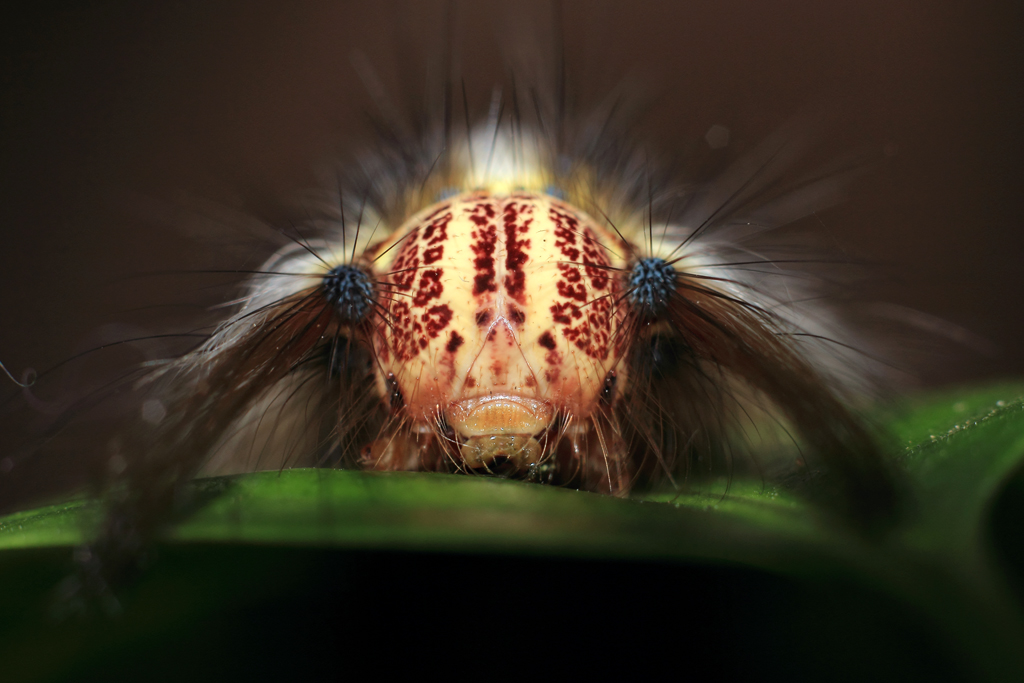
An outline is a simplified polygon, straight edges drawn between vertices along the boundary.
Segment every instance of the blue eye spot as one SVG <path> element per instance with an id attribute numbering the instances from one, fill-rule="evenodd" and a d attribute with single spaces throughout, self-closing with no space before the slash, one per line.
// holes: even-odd
<path id="1" fill-rule="evenodd" d="M 331 269 L 323 278 L 323 288 L 328 302 L 336 308 L 342 320 L 348 323 L 355 324 L 364 320 L 374 300 L 372 283 L 369 274 L 359 267 L 352 265 L 340 265 Z"/>
<path id="2" fill-rule="evenodd" d="M 667 308 L 670 296 L 675 291 L 678 275 L 673 266 L 661 258 L 650 257 L 639 260 L 633 268 L 629 277 L 629 286 L 631 290 L 629 296 L 632 303 L 640 312 L 648 316 L 657 316 L 663 313 Z"/>

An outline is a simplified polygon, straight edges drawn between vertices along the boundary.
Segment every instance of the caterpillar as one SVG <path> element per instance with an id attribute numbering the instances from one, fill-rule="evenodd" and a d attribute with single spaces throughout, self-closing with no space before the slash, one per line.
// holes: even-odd
<path id="1" fill-rule="evenodd" d="M 802 149 L 799 135 L 787 130 L 769 139 L 712 182 L 685 184 L 651 151 L 630 136 L 630 115 L 620 99 L 582 112 L 572 106 L 561 68 L 550 78 L 516 67 L 493 92 L 484 114 L 464 82 L 449 75 L 438 84 L 438 103 L 406 122 L 382 101 L 376 142 L 330 173 L 321 197 L 307 204 L 311 220 L 278 228 L 289 243 L 247 275 L 241 294 L 223 305 L 228 313 L 198 347 L 178 357 L 147 363 L 117 385 L 137 408 L 136 417 L 102 442 L 98 457 L 111 510 L 92 549 L 96 574 L 113 583 L 171 515 L 183 486 L 197 476 L 289 467 L 353 467 L 373 470 L 446 472 L 508 477 L 620 496 L 660 485 L 681 490 L 704 478 L 749 471 L 806 485 L 854 519 L 885 518 L 896 506 L 896 485 L 878 439 L 855 406 L 877 369 L 839 312 L 817 298 L 824 286 L 809 280 L 805 266 L 828 262 L 771 247 L 770 230 L 814 208 L 837 180 L 860 166 L 844 162 L 791 179 Z M 772 471 L 756 456 L 752 433 L 773 426 L 799 444 L 801 454 Z M 372 66 L 356 59 L 373 89 Z"/>

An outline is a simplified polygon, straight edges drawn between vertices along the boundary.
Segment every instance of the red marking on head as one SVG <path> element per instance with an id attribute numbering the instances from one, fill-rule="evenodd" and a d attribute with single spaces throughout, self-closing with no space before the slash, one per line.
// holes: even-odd
<path id="1" fill-rule="evenodd" d="M 477 383 L 476 382 L 475 378 L 474 378 L 470 376 L 466 378 L 465 383 L 465 387 L 470 388 L 471 388 L 475 387 Z"/>
<path id="2" fill-rule="evenodd" d="M 452 312 L 448 305 L 434 305 L 421 316 L 427 332 L 431 338 L 436 338 L 440 332 L 446 328 L 452 319 Z"/>
<path id="3" fill-rule="evenodd" d="M 429 269 L 422 272 L 417 293 L 413 299 L 413 305 L 417 307 L 423 307 L 432 299 L 438 298 L 443 292 L 443 286 L 440 279 L 443 274 L 443 269 Z"/>
<path id="4" fill-rule="evenodd" d="M 533 218 L 525 218 L 521 228 L 516 224 L 520 217 L 520 207 L 525 215 L 532 213 L 532 206 L 528 205 L 519 206 L 511 201 L 505 208 L 503 217 L 506 247 L 506 257 L 505 261 L 506 275 L 504 283 L 507 293 L 521 304 L 525 304 L 525 275 L 522 266 L 528 261 L 529 257 L 525 250 L 530 247 L 530 240 L 526 239 L 522 240 L 516 238 L 517 226 L 520 232 L 527 232 Z"/>
<path id="5" fill-rule="evenodd" d="M 585 232 L 583 263 L 587 265 L 585 269 L 591 285 L 594 289 L 603 290 L 608 284 L 609 279 L 607 272 L 604 268 L 593 268 L 592 265 L 609 266 L 610 262 L 591 228 L 587 228 Z"/>
<path id="6" fill-rule="evenodd" d="M 537 383 L 536 378 L 532 375 L 528 375 L 524 382 L 525 386 L 531 388 L 536 387 Z"/>
<path id="7" fill-rule="evenodd" d="M 549 209 L 549 217 L 555 224 L 554 234 L 556 239 L 555 247 L 561 248 L 567 245 L 576 245 L 576 233 L 578 226 L 578 222 L 575 217 L 554 207 Z"/>
<path id="8" fill-rule="evenodd" d="M 553 304 L 550 308 L 554 322 L 566 325 L 572 324 L 572 319 L 581 317 L 580 307 L 570 302 Z"/>
<path id="9" fill-rule="evenodd" d="M 526 317 L 524 312 L 512 303 L 508 303 L 508 318 L 511 323 L 516 326 L 520 325 L 525 321 Z"/>
<path id="10" fill-rule="evenodd" d="M 582 268 L 564 263 L 558 264 L 559 278 L 556 285 L 559 296 L 569 301 L 551 306 L 552 318 L 556 323 L 563 325 L 562 334 L 569 342 L 592 358 L 603 360 L 608 357 L 608 347 L 614 316 L 609 295 L 594 295 L 598 291 L 608 289 L 611 284 L 611 296 L 615 296 L 619 288 L 616 281 L 609 277 L 606 269 L 611 263 L 592 228 L 587 226 L 582 234 Z M 562 249 L 563 255 L 571 248 L 575 258 L 580 254 L 568 244 L 575 244 L 577 221 L 567 213 L 553 209 L 548 213 L 556 224 L 556 235 L 562 239 L 557 245 Z M 585 305 L 586 311 L 585 317 L 582 310 Z"/>
<path id="11" fill-rule="evenodd" d="M 410 291 L 414 282 L 416 277 L 416 270 L 420 265 L 420 260 L 418 256 L 418 245 L 413 241 L 409 241 L 401 250 L 394 264 L 391 269 L 392 273 L 391 280 L 401 291 Z"/>
<path id="12" fill-rule="evenodd" d="M 473 262 L 475 270 L 473 295 L 478 296 L 483 293 L 496 291 L 494 253 L 497 241 L 497 228 L 492 222 L 495 212 L 494 208 L 488 203 L 478 203 L 471 209 L 466 209 L 471 221 L 478 226 L 478 230 L 472 232 L 475 242 L 470 245 L 475 257 Z"/>
<path id="13" fill-rule="evenodd" d="M 571 284 L 563 280 L 559 280 L 557 284 L 557 288 L 559 295 L 565 298 L 573 299 L 582 303 L 586 303 L 587 299 L 587 291 L 585 285 L 581 283 Z"/>
<path id="14" fill-rule="evenodd" d="M 447 238 L 447 228 L 453 217 L 451 213 L 448 213 L 431 222 L 423 232 L 423 239 L 427 241 L 429 245 L 435 245 L 444 242 Z M 436 215 L 436 212 L 430 216 Z"/>
<path id="15" fill-rule="evenodd" d="M 391 347 L 397 360 L 408 360 L 416 356 L 420 350 L 416 341 L 417 327 L 422 331 L 422 326 L 410 316 L 410 307 L 405 301 L 394 301 L 390 306 L 393 322 L 390 329 L 391 333 Z"/>
<path id="16" fill-rule="evenodd" d="M 556 343 L 550 331 L 545 331 L 538 340 L 538 342 L 542 347 L 553 351 L 556 347 Z"/>
<path id="17" fill-rule="evenodd" d="M 607 296 L 592 301 L 585 318 L 578 307 L 573 310 L 573 318 L 577 319 L 577 325 L 565 324 L 562 330 L 563 336 L 571 343 L 591 357 L 600 360 L 606 359 L 608 355 L 608 344 L 612 327 L 612 320 L 611 305 Z M 562 322 L 567 316 L 555 316 L 556 322 Z"/>
<path id="18" fill-rule="evenodd" d="M 464 343 L 463 337 L 453 330 L 450 334 L 449 340 L 446 346 L 446 351 L 450 353 L 455 353 L 458 348 Z"/>
<path id="19" fill-rule="evenodd" d="M 477 274 L 474 278 L 474 287 L 473 294 L 476 296 L 488 291 L 496 291 L 496 286 L 494 283 L 493 258 L 487 256 L 486 260 L 485 273 Z M 478 263 L 482 259 L 477 259 Z"/>
<path id="20" fill-rule="evenodd" d="M 428 265 L 434 263 L 442 258 L 444 253 L 444 245 L 437 245 L 439 246 L 432 247 L 424 251 L 423 260 L 424 265 Z"/>

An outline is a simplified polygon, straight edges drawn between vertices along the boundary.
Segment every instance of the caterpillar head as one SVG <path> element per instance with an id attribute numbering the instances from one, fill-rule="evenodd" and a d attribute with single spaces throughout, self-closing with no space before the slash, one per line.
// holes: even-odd
<path id="1" fill-rule="evenodd" d="M 619 363 L 626 348 L 623 270 L 630 249 L 617 235 L 568 203 L 543 193 L 473 191 L 457 195 L 423 210 L 370 252 L 388 255 L 373 262 L 384 309 L 373 340 L 379 364 L 377 379 L 382 392 L 390 382 L 401 392 L 403 417 L 413 425 L 438 428 L 468 468 L 487 467 L 500 457 L 522 466 L 537 465 L 545 454 L 542 446 L 585 425 L 608 404 L 607 380 L 623 373 Z"/>

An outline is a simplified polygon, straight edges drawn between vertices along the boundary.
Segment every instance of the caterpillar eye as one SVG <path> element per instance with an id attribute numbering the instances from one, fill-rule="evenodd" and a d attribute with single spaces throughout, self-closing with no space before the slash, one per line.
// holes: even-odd
<path id="1" fill-rule="evenodd" d="M 334 267 L 323 277 L 323 289 L 328 302 L 335 307 L 339 315 L 344 322 L 351 324 L 358 324 L 365 319 L 374 301 L 374 294 L 373 285 L 368 273 L 358 266 L 345 264 Z"/>
<path id="2" fill-rule="evenodd" d="M 386 384 L 387 388 L 389 405 L 393 411 L 400 410 L 404 405 L 404 398 L 398 382 L 394 374 L 390 372 L 386 379 Z"/>
<path id="3" fill-rule="evenodd" d="M 679 335 L 656 334 L 637 349 L 644 356 L 638 363 L 643 371 L 657 377 L 674 374 L 686 363 L 692 363 L 692 351 Z"/>
<path id="4" fill-rule="evenodd" d="M 648 257 L 638 261 L 631 270 L 628 279 L 630 301 L 641 316 L 649 318 L 657 317 L 665 312 L 668 306 L 670 296 L 674 292 L 678 278 L 677 272 L 671 264 L 658 257 Z"/>
<path id="5" fill-rule="evenodd" d="M 617 378 L 615 371 L 610 371 L 605 379 L 603 388 L 600 397 L 601 401 L 606 404 L 610 404 L 614 397 Z"/>
<path id="6" fill-rule="evenodd" d="M 372 371 L 372 356 L 366 348 L 358 339 L 351 335 L 339 335 L 334 337 L 329 348 L 325 349 L 323 357 L 328 366 L 329 376 L 346 384 L 361 381 Z"/>

